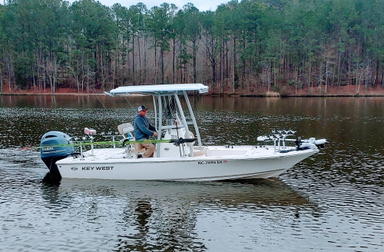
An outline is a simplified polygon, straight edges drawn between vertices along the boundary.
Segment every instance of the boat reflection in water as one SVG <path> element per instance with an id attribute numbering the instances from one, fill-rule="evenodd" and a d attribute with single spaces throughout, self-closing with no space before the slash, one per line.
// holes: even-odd
<path id="1" fill-rule="evenodd" d="M 0 182 L 2 190 L 0 196 L 0 251 L 207 251 L 269 251 L 278 252 L 295 251 L 299 252 L 316 251 L 382 251 L 384 246 L 384 158 L 382 126 L 384 111 L 384 97 L 322 98 L 256 99 L 252 97 L 218 97 L 202 96 L 190 97 L 199 122 L 203 142 L 208 145 L 247 144 L 258 136 L 270 132 L 271 124 L 283 129 L 294 129 L 306 136 L 318 135 L 329 139 L 330 144 L 318 154 L 301 162 L 277 178 L 282 181 L 262 180 L 249 184 L 214 182 L 197 183 L 124 181 L 65 179 L 57 187 L 40 183 L 47 170 L 36 150 L 20 150 L 20 146 L 38 146 L 41 136 L 48 130 L 55 129 L 78 137 L 83 128 L 96 125 L 98 132 L 115 130 L 117 125 L 124 121 L 132 122 L 136 113 L 135 107 L 141 104 L 151 104 L 151 97 L 139 96 L 133 98 L 133 108 L 128 110 L 125 98 L 99 97 L 108 108 L 103 108 L 97 97 L 57 96 L 54 104 L 47 96 L 0 97 Z"/>
<path id="2" fill-rule="evenodd" d="M 58 203 L 63 211 L 68 211 L 68 216 L 75 216 L 77 229 L 76 230 L 97 228 L 99 233 L 108 233 L 108 241 L 115 241 L 115 248 L 121 251 L 178 250 L 202 251 L 207 249 L 204 234 L 209 233 L 209 239 L 218 238 L 220 232 L 214 225 L 211 231 L 209 222 L 223 223 L 223 219 L 225 224 L 235 222 L 244 227 L 257 228 L 251 222 L 270 211 L 270 219 L 276 218 L 276 221 L 285 216 L 298 216 L 298 208 L 308 207 L 313 210 L 314 206 L 279 180 L 272 180 L 258 179 L 246 181 L 224 182 L 192 182 L 130 181 L 108 180 L 66 179 L 58 186 L 51 186 L 43 184 L 42 188 L 46 199 L 51 206 Z M 281 208 L 282 216 L 276 216 L 276 208 Z M 234 226 L 233 232 L 243 231 Z"/>

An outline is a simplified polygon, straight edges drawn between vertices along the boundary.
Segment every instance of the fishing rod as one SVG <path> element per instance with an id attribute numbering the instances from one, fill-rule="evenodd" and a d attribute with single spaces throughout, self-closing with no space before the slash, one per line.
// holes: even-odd
<path id="1" fill-rule="evenodd" d="M 111 145 L 115 144 L 122 143 L 123 147 L 129 144 L 134 144 L 139 143 L 137 144 L 154 143 L 152 144 L 161 143 L 172 143 L 176 145 L 177 146 L 181 145 L 180 144 L 193 142 L 197 140 L 196 138 L 180 138 L 178 139 L 174 139 L 152 140 L 131 140 L 127 139 L 116 141 L 103 141 L 95 142 L 91 141 L 87 142 L 79 141 L 75 141 L 65 144 L 59 144 L 55 145 L 43 146 L 36 147 L 34 148 L 40 149 L 44 149 L 48 148 L 52 149 L 56 147 L 72 147 L 98 145 Z"/>

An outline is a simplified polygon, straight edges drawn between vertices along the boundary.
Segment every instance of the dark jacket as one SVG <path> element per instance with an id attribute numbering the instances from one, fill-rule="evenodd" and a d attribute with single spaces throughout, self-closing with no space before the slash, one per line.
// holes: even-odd
<path id="1" fill-rule="evenodd" d="M 135 140 L 144 140 L 149 139 L 150 136 L 154 136 L 153 135 L 156 130 L 149 122 L 147 118 L 139 114 L 138 114 L 135 119 L 134 122 L 134 126 Z"/>

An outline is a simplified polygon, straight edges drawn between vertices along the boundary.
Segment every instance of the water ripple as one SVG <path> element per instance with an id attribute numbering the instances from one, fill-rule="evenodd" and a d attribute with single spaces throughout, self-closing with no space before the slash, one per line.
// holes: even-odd
<path id="1" fill-rule="evenodd" d="M 58 186 L 44 184 L 42 180 L 47 171 L 39 157 L 38 148 L 41 135 L 50 130 L 60 130 L 80 138 L 84 127 L 93 127 L 99 132 L 114 132 L 119 123 L 132 121 L 138 104 L 148 104 L 148 98 L 135 98 L 132 108 L 127 109 L 124 100 L 105 100 L 104 108 L 96 98 L 62 98 L 70 100 L 65 102 L 59 98 L 35 97 L 33 101 L 28 98 L 18 99 L 13 96 L 11 101 L 1 97 L 0 118 L 0 182 L 2 190 L 0 197 L 0 250 L 11 251 L 253 251 L 382 251 L 384 246 L 384 170 L 382 125 L 384 110 L 382 100 L 368 99 L 276 99 L 192 98 L 197 118 L 200 123 L 203 144 L 255 144 L 257 135 L 267 134 L 272 129 L 297 129 L 302 137 L 318 136 L 326 138 L 331 142 L 318 154 L 298 164 L 277 179 L 227 182 L 195 183 L 182 183 L 133 181 L 65 180 Z"/>

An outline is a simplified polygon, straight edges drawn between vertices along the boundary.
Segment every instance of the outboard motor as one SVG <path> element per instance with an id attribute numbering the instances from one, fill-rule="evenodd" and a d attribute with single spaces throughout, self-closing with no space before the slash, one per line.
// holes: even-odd
<path id="1" fill-rule="evenodd" d="M 48 182 L 59 182 L 61 179 L 61 175 L 56 164 L 56 161 L 67 157 L 70 155 L 74 154 L 74 147 L 70 137 L 66 134 L 62 132 L 58 131 L 51 131 L 45 134 L 44 134 L 41 140 L 40 148 L 41 158 L 46 165 L 50 171 L 44 180 L 51 180 Z"/>

